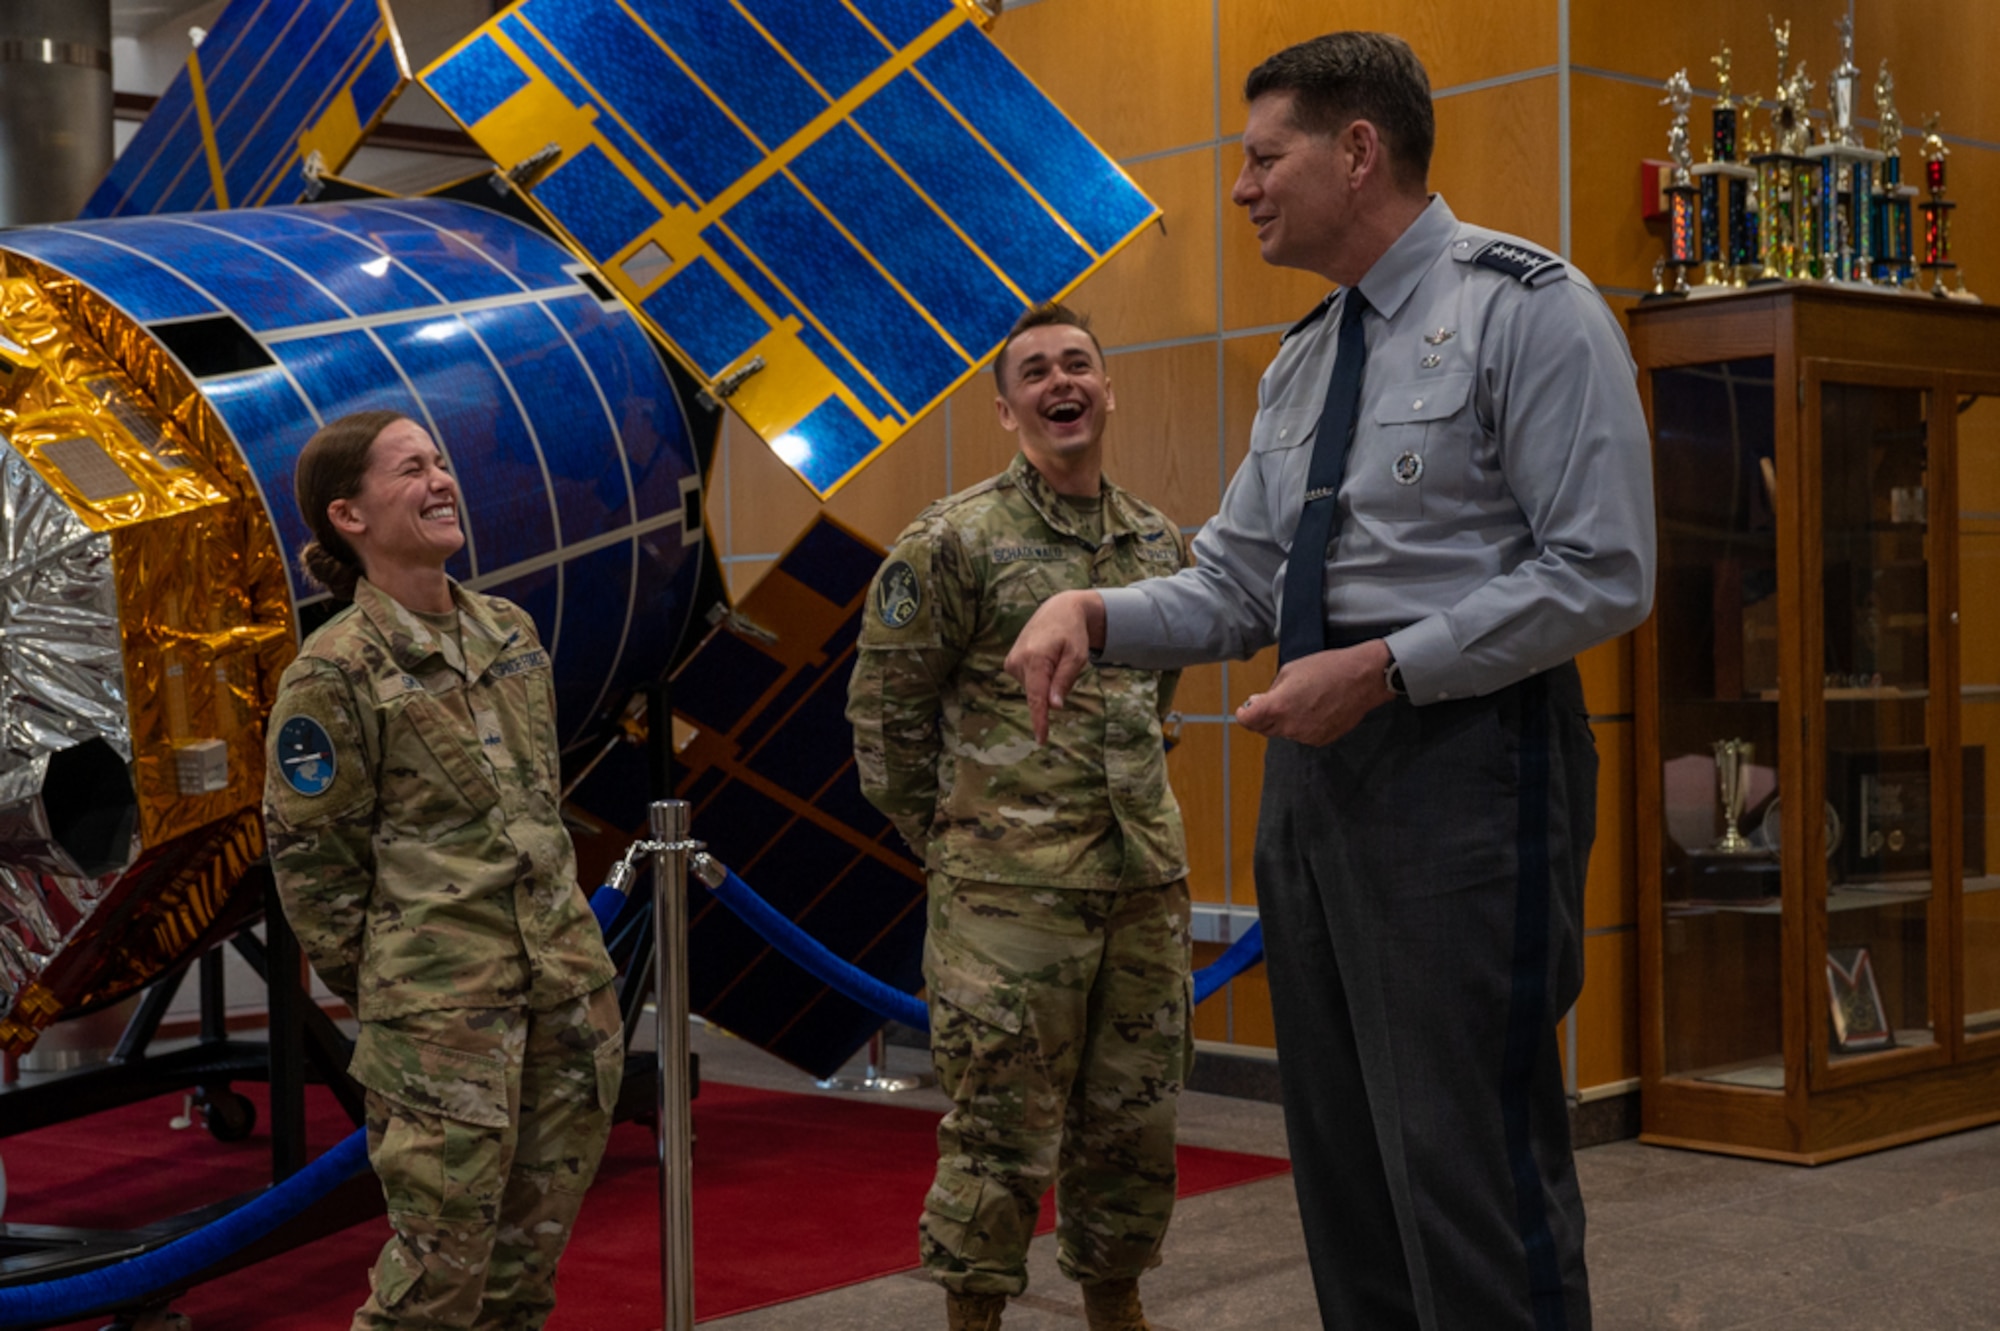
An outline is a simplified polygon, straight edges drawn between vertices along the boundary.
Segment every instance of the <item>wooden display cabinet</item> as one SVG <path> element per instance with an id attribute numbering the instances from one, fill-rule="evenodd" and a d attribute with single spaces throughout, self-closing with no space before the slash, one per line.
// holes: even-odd
<path id="1" fill-rule="evenodd" d="M 1654 439 L 1661 547 L 1655 613 L 1637 635 L 1635 655 L 1643 1140 L 1811 1164 L 2000 1119 L 2000 862 L 1989 862 L 1985 832 L 2000 782 L 1987 766 L 2000 751 L 2000 312 L 1969 303 L 1782 283 L 1720 296 L 1646 304 L 1631 312 L 1632 341 Z M 1733 770 L 1741 804 L 1732 835 L 1722 785 Z"/>

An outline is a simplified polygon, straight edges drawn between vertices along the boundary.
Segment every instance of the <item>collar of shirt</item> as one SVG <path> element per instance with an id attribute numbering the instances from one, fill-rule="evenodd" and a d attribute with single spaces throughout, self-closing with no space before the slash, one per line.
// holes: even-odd
<path id="1" fill-rule="evenodd" d="M 1077 530 L 1058 494 L 1024 454 L 1017 453 L 1010 464 L 1008 477 L 1050 529 L 1093 549 L 1099 545 Z M 1131 507 L 1125 492 L 1107 479 L 1100 478 L 1099 494 L 1103 501 L 1103 533 L 1106 542 L 1136 535 L 1143 525 Z"/>
<path id="2" fill-rule="evenodd" d="M 1370 268 L 1357 285 L 1373 309 L 1385 322 L 1393 319 L 1458 230 L 1459 223 L 1441 195 L 1432 195 L 1427 207 Z"/>
<path id="3" fill-rule="evenodd" d="M 368 619 L 400 667 L 413 673 L 436 657 L 455 667 L 456 645 L 450 645 L 429 625 L 363 578 L 357 581 L 354 599 L 357 610 Z M 453 580 L 449 585 L 461 627 L 464 677 L 468 680 L 478 679 L 518 634 L 500 623 L 488 610 L 482 599 L 471 595 Z"/>

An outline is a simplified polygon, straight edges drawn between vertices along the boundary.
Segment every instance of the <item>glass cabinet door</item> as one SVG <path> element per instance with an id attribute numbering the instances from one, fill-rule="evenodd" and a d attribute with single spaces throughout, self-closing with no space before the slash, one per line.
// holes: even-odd
<path id="1" fill-rule="evenodd" d="M 1817 822 L 1826 857 L 1826 1044 L 1828 1065 L 1936 1044 L 1931 937 L 1949 796 L 1938 780 L 1933 748 L 1949 721 L 1933 713 L 1928 445 L 1929 390 L 1831 381 L 1819 384 L 1820 576 L 1825 803 L 1817 818 L 1787 816 L 1785 829 Z"/>
<path id="2" fill-rule="evenodd" d="M 2000 789 L 1990 765 L 2000 750 L 2000 395 L 1963 393 L 1956 395 L 1957 537 L 1959 632 L 1960 729 L 1964 755 L 1962 795 L 1964 859 L 1962 929 L 1964 1030 L 1970 1046 L 2000 1052 L 2000 864 L 1989 863 L 1986 833 Z"/>
<path id="3" fill-rule="evenodd" d="M 1666 1075 L 1771 1091 L 1784 1089 L 1779 841 L 1784 817 L 1778 787 L 1778 550 L 1772 357 L 1762 356 L 1652 372 L 1661 543 L 1656 609 L 1662 836 L 1662 1004 Z"/>

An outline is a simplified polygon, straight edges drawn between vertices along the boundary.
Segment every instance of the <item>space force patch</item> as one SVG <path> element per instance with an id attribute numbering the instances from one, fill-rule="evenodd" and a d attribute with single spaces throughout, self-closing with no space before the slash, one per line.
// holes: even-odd
<path id="1" fill-rule="evenodd" d="M 312 797 L 322 795 L 332 786 L 337 770 L 337 762 L 332 741 L 324 727 L 310 716 L 294 716 L 284 722 L 279 732 L 277 757 L 283 777 L 289 786 L 301 795 Z"/>
<path id="2" fill-rule="evenodd" d="M 922 606 L 922 589 L 910 564 L 898 559 L 883 570 L 877 585 L 875 600 L 878 617 L 883 625 L 891 629 L 900 629 L 910 624 L 917 616 Z"/>

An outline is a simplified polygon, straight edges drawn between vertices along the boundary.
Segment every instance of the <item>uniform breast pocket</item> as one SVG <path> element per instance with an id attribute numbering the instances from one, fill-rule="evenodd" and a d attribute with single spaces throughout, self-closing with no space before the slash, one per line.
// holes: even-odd
<path id="1" fill-rule="evenodd" d="M 479 737 L 470 717 L 461 718 L 444 699 L 421 693 L 407 694 L 386 719 L 379 812 L 384 824 L 400 834 L 432 842 L 485 815 L 499 803 L 500 792 L 482 765 L 477 749 Z"/>
<path id="2" fill-rule="evenodd" d="M 1304 446 L 1312 439 L 1317 414 L 1301 409 L 1279 410 L 1261 410 L 1253 425 L 1250 448 L 1267 496 L 1270 531 L 1288 533 L 1297 527 L 1312 451 Z"/>
<path id="3" fill-rule="evenodd" d="M 1350 466 L 1349 492 L 1357 509 L 1393 519 L 1411 520 L 1422 516 L 1427 505 L 1463 492 L 1462 472 L 1470 463 L 1470 443 L 1475 435 L 1470 404 L 1472 373 L 1445 374 L 1390 387 L 1374 405 L 1374 433 L 1366 452 L 1367 461 L 1358 473 Z"/>

